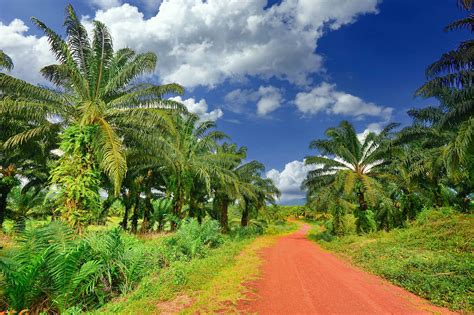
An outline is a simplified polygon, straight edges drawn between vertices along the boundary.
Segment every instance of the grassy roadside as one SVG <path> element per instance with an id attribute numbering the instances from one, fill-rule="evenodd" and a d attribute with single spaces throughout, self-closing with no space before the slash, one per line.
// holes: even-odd
<path id="1" fill-rule="evenodd" d="M 426 211 L 419 216 L 417 220 L 404 229 L 395 230 L 388 232 L 383 231 L 361 236 L 351 235 L 338 238 L 327 237 L 322 226 L 318 224 L 314 225 L 309 237 L 317 242 L 327 249 L 336 253 L 357 265 L 371 272 L 387 279 L 393 283 L 429 300 L 434 304 L 469 313 L 474 311 L 474 215 L 463 215 L 447 209 Z"/>
<path id="2" fill-rule="evenodd" d="M 207 257 L 188 261 L 178 261 L 173 263 L 165 269 L 145 277 L 135 291 L 99 309 L 96 313 L 125 314 L 136 314 L 183 313 L 187 314 L 204 313 L 213 313 L 225 309 L 227 313 L 235 311 L 236 303 L 246 290 L 242 283 L 253 279 L 257 275 L 260 262 L 258 255 L 259 250 L 272 244 L 278 236 L 295 230 L 297 226 L 294 222 L 282 226 L 272 227 L 267 231 L 272 234 L 248 238 L 229 238 L 221 247 L 211 250 Z"/>

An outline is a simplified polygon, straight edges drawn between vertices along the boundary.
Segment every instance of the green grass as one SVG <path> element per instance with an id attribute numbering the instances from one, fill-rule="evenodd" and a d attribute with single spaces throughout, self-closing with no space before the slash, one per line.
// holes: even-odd
<path id="1" fill-rule="evenodd" d="M 418 295 L 428 299 L 434 304 L 461 311 L 470 312 L 474 311 L 474 215 L 463 215 L 447 209 L 441 209 L 422 212 L 417 220 L 404 229 L 400 229 L 387 232 L 382 231 L 361 236 L 353 235 L 337 238 L 328 237 L 321 225 L 315 225 L 310 234 L 310 238 L 317 241 L 325 248 L 339 254 L 365 269 L 383 277 L 396 284 Z"/>

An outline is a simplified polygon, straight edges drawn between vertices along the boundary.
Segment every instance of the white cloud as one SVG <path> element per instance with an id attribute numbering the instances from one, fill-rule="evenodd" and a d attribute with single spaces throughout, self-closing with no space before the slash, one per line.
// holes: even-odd
<path id="1" fill-rule="evenodd" d="M 281 93 L 279 89 L 272 86 L 264 87 L 261 86 L 258 91 L 261 97 L 257 104 L 257 114 L 260 116 L 265 116 L 280 107 L 282 99 Z"/>
<path id="2" fill-rule="evenodd" d="M 196 114 L 200 117 L 200 121 L 209 121 L 207 120 L 215 121 L 223 116 L 223 111 L 219 108 L 208 112 L 208 105 L 205 99 L 201 99 L 198 103 L 194 98 L 183 99 L 179 96 L 170 98 L 170 99 L 181 103 L 185 105 L 189 112 Z"/>
<path id="3" fill-rule="evenodd" d="M 101 9 L 108 9 L 119 6 L 122 4 L 120 0 L 89 0 L 89 1 L 92 5 Z"/>
<path id="4" fill-rule="evenodd" d="M 48 42 L 46 37 L 39 37 L 31 35 L 27 35 L 28 28 L 22 20 L 14 19 L 11 23 L 7 24 L 0 23 L 0 28 L 1 48 L 11 57 L 15 67 L 11 74 L 15 76 L 33 83 L 45 82 L 39 71 L 43 66 L 54 63 L 55 59 L 50 50 Z"/>
<path id="5" fill-rule="evenodd" d="M 380 106 L 371 102 L 367 102 L 356 96 L 337 90 L 335 85 L 324 82 L 307 92 L 301 92 L 297 94 L 294 102 L 299 110 L 306 114 L 316 114 L 322 111 L 331 114 L 337 114 L 361 118 L 365 116 L 380 117 L 386 120 L 390 118 L 393 110 L 393 108 Z"/>
<path id="6" fill-rule="evenodd" d="M 357 134 L 357 136 L 360 142 L 364 142 L 365 139 L 370 132 L 379 133 L 382 131 L 382 123 L 370 123 L 367 127 L 363 132 Z"/>
<path id="7" fill-rule="evenodd" d="M 241 113 L 245 111 L 245 105 L 252 103 L 256 103 L 256 111 L 259 116 L 265 116 L 279 108 L 283 99 L 281 90 L 279 88 L 272 86 L 260 86 L 258 90 L 246 89 L 237 89 L 230 92 L 224 97 L 225 102 L 228 109 L 236 113 Z"/>
<path id="8" fill-rule="evenodd" d="M 305 193 L 301 189 L 301 185 L 303 181 L 306 177 L 309 171 L 315 169 L 315 166 L 308 166 L 303 163 L 305 162 L 296 160 L 286 164 L 284 168 L 281 172 L 275 169 L 270 170 L 266 173 L 266 177 L 272 179 L 275 184 L 281 192 L 282 194 L 280 198 L 280 202 L 285 202 L 293 200 L 300 199 L 305 197 Z"/>
<path id="9" fill-rule="evenodd" d="M 354 22 L 358 15 L 377 12 L 377 0 L 284 0 L 279 4 L 266 9 L 267 0 L 242 1 L 238 0 L 175 0 L 171 1 L 149 0 L 141 0 L 137 2 L 146 10 L 159 7 L 156 14 L 149 18 L 145 18 L 138 8 L 120 0 L 88 0 L 91 4 L 100 9 L 91 17 L 82 17 L 90 29 L 92 17 L 101 21 L 109 27 L 114 39 L 115 48 L 130 47 L 138 51 L 152 51 L 157 53 L 159 58 L 157 73 L 162 82 L 178 82 L 189 88 L 200 85 L 213 87 L 227 80 L 239 81 L 249 77 L 259 77 L 265 79 L 275 77 L 299 84 L 310 83 L 309 75 L 322 70 L 322 57 L 316 53 L 317 42 L 324 34 L 325 27 L 336 29 L 345 24 Z M 39 37 L 27 34 L 28 29 L 22 20 L 15 20 L 9 24 L 0 24 L 0 36 L 3 50 L 11 55 L 16 65 L 16 69 L 13 74 L 34 83 L 44 82 L 38 72 L 41 67 L 55 62 L 53 56 L 49 51 L 46 37 Z"/>
<path id="10" fill-rule="evenodd" d="M 117 48 L 128 46 L 141 51 L 149 50 L 156 52 L 159 57 L 158 74 L 164 82 L 178 82 L 189 88 L 201 85 L 213 87 L 228 79 L 233 80 L 241 80 L 248 76 L 257 76 L 263 78 L 277 77 L 298 84 L 309 83 L 308 74 L 322 70 L 322 59 L 315 51 L 317 47 L 317 40 L 323 36 L 325 25 L 334 30 L 345 24 L 354 22 L 358 15 L 368 13 L 376 13 L 377 0 L 283 0 L 281 4 L 264 10 L 267 0 L 244 1 L 238 0 L 175 0 L 162 2 L 157 15 L 147 19 L 137 8 L 126 3 L 121 6 L 98 11 L 94 18 L 103 22 L 110 28 Z M 86 18 L 85 22 L 90 23 L 90 19 Z"/>

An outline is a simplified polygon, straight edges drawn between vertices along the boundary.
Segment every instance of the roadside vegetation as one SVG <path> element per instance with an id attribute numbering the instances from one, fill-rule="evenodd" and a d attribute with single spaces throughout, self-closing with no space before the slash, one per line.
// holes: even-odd
<path id="1" fill-rule="evenodd" d="M 404 228 L 399 228 L 388 231 L 380 231 L 359 235 L 355 231 L 354 217 L 347 215 L 345 219 L 352 232 L 342 237 L 334 237 L 327 226 L 328 222 L 321 221 L 313 225 L 309 238 L 316 241 L 325 248 L 335 252 L 351 262 L 400 286 L 422 297 L 429 299 L 432 303 L 455 310 L 460 310 L 468 313 L 474 311 L 474 284 L 472 280 L 474 276 L 474 259 L 472 254 L 474 250 L 474 238 L 472 232 L 474 228 L 474 216 L 470 214 L 462 214 L 450 208 L 442 208 L 434 210 L 426 210 L 420 213 L 417 219 L 411 222 Z"/>

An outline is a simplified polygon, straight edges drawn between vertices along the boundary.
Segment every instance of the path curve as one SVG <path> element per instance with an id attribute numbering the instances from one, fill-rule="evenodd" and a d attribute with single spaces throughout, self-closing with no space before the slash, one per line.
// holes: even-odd
<path id="1" fill-rule="evenodd" d="M 279 239 L 275 245 L 264 250 L 262 254 L 264 260 L 261 279 L 247 285 L 256 293 L 239 302 L 239 310 L 244 313 L 270 314 L 274 315 L 283 314 L 394 314 L 454 314 L 446 309 L 433 306 L 423 299 L 378 277 L 374 276 L 354 267 L 321 248 L 315 243 L 306 238 L 310 225 L 303 225 L 299 231 Z"/>

